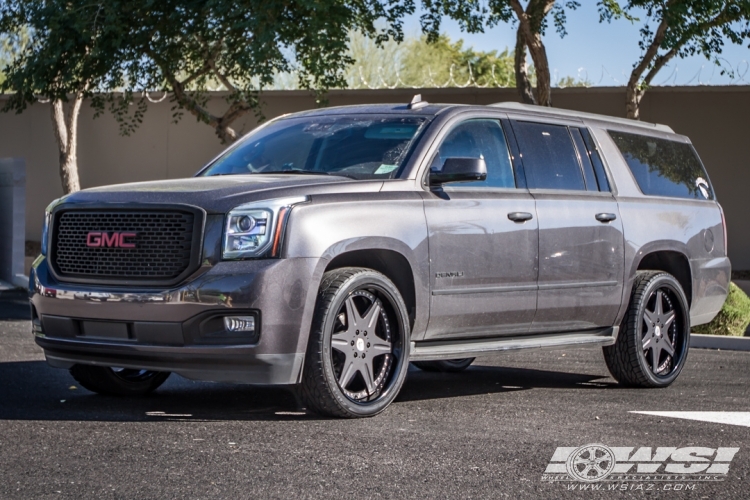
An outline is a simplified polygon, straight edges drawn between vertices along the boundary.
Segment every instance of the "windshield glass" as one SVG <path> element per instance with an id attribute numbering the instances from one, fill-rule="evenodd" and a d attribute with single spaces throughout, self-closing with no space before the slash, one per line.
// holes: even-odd
<path id="1" fill-rule="evenodd" d="M 367 115 L 317 116 L 283 119 L 270 124 L 247 136 L 236 146 L 229 150 L 200 175 L 204 176 L 285 172 L 296 173 L 341 175 L 357 179 L 384 179 L 394 177 L 407 158 L 412 144 L 425 120 L 421 117 L 414 117 Z"/>

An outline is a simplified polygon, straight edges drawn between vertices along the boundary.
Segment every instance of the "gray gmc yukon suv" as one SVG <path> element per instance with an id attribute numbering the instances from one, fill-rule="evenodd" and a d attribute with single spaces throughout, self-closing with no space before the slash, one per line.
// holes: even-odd
<path id="1" fill-rule="evenodd" d="M 432 105 L 415 98 L 411 104 L 339 107 L 286 115 L 256 128 L 189 179 L 137 183 L 88 189 L 53 202 L 47 209 L 42 253 L 29 273 L 34 336 L 51 366 L 68 369 L 83 387 L 102 394 L 141 395 L 158 388 L 172 371 L 190 379 L 270 385 L 295 385 L 309 410 L 338 417 L 372 416 L 387 408 L 402 387 L 410 361 L 423 370 L 461 371 L 479 354 L 513 349 L 601 346 L 612 376 L 627 386 L 666 387 L 675 380 L 687 360 L 690 326 L 709 322 L 723 306 L 730 278 L 723 214 L 704 168 L 688 138 L 674 133 L 669 127 L 595 115 L 506 103 L 488 106 Z"/>

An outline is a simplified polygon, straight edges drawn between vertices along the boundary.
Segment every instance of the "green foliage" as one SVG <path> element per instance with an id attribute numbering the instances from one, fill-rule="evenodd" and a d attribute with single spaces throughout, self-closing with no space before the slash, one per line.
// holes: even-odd
<path id="1" fill-rule="evenodd" d="M 15 51 L 4 70 L 6 79 L 0 86 L 0 92 L 12 93 L 4 109 L 22 111 L 39 96 L 46 98 L 67 101 L 69 94 L 82 93 L 89 96 L 95 90 L 110 90 L 122 84 L 121 74 L 118 70 L 121 64 L 121 47 L 127 39 L 127 26 L 119 24 L 118 2 L 91 3 L 80 0 L 13 0 L 0 3 L 0 33 L 33 33 L 33 37 L 25 39 L 26 43 L 14 42 Z"/>
<path id="2" fill-rule="evenodd" d="M 5 74 L 4 70 L 6 66 L 12 62 L 19 53 L 23 51 L 26 46 L 30 43 L 30 39 L 29 28 L 22 26 L 15 31 L 10 33 L 0 33 L 0 85 L 5 79 Z"/>
<path id="3" fill-rule="evenodd" d="M 400 44 L 394 41 L 378 45 L 375 41 L 360 33 L 354 31 L 350 37 L 350 55 L 354 62 L 347 70 L 346 79 L 349 87 L 356 88 L 364 86 L 363 80 L 372 87 L 425 87 L 471 85 L 509 87 L 515 85 L 512 54 L 506 49 L 502 52 L 494 51 L 483 52 L 463 47 L 463 40 L 452 42 L 446 34 L 442 34 L 434 42 L 430 42 L 426 35 L 418 37 L 408 37 Z"/>
<path id="4" fill-rule="evenodd" d="M 557 86 L 561 88 L 578 87 L 589 87 L 593 86 L 593 82 L 586 78 L 578 78 L 570 76 L 567 76 L 562 78 L 557 82 Z"/>
<path id="5" fill-rule="evenodd" d="M 512 54 L 506 50 L 500 53 L 496 51 L 483 52 L 463 47 L 463 40 L 452 42 L 446 34 L 441 35 L 433 42 L 429 42 L 427 36 L 410 37 L 400 44 L 392 41 L 380 46 L 361 34 L 353 33 L 351 37 L 350 54 L 354 62 L 348 69 L 346 78 L 350 87 L 359 87 L 363 78 L 370 85 L 410 87 L 464 85 L 470 82 L 482 86 L 498 86 L 505 87 L 514 85 Z"/>
<path id="6" fill-rule="evenodd" d="M 726 302 L 717 316 L 712 322 L 705 325 L 701 325 L 693 328 L 694 333 L 729 336 L 743 336 L 745 332 L 750 324 L 750 299 L 735 283 L 730 283 L 729 293 Z"/>
<path id="7" fill-rule="evenodd" d="M 120 123 L 123 133 L 131 133 L 140 122 L 146 104 L 139 96 L 143 90 L 171 92 L 175 119 L 185 111 L 213 127 L 223 141 L 233 141 L 236 135 L 229 125 L 248 111 L 260 112 L 260 92 L 271 85 L 279 72 L 295 72 L 300 88 L 314 89 L 321 94 L 327 88 L 345 86 L 344 71 L 352 61 L 348 54 L 348 33 L 357 28 L 379 43 L 402 39 L 402 18 L 414 9 L 413 1 L 366 0 L 188 0 L 10 0 L 0 3 L 0 32 L 13 32 L 22 27 L 29 27 L 35 33 L 34 41 L 12 61 L 0 90 L 14 93 L 6 108 L 21 111 L 38 96 L 65 100 L 72 93 L 91 97 L 99 115 L 107 107 Z M 227 91 L 226 108 L 219 115 L 207 108 L 208 91 L 217 87 Z M 111 95 L 112 90 L 122 91 L 116 98 Z M 375 28 L 375 21 L 380 21 L 383 28 Z M 135 109 L 129 104 L 139 100 Z"/>
<path id="8" fill-rule="evenodd" d="M 427 36 L 412 39 L 405 42 L 405 50 L 402 62 L 402 79 L 407 86 L 419 86 L 430 80 L 441 86 L 453 78 L 454 85 L 465 85 L 473 79 L 478 86 L 493 86 L 510 87 L 515 86 L 513 59 L 507 48 L 503 52 L 493 51 L 486 52 L 476 51 L 472 47 L 464 48 L 462 39 L 452 43 L 447 35 L 442 34 L 433 43 L 428 43 Z"/>
<path id="9" fill-rule="evenodd" d="M 524 8 L 520 2 L 509 0 L 423 0 L 422 4 L 425 11 L 421 19 L 423 31 L 433 40 L 439 38 L 442 18 L 448 17 L 458 22 L 462 30 L 471 33 L 484 32 L 485 27 L 492 27 L 502 23 L 517 22 L 516 14 L 512 5 L 516 3 L 529 14 L 532 29 L 536 32 L 544 34 L 551 20 L 556 32 L 563 38 L 566 34 L 567 11 L 576 9 L 580 6 L 580 2 L 573 0 L 530 0 Z M 599 0 L 598 4 L 615 2 L 615 0 Z M 610 12 L 611 8 L 604 11 Z"/>
<path id="10" fill-rule="evenodd" d="M 656 73 L 673 57 L 685 57 L 701 54 L 719 66 L 722 74 L 732 73 L 732 69 L 723 67 L 721 63 L 721 53 L 726 42 L 741 44 L 750 38 L 750 0 L 689 0 L 673 1 L 653 0 L 630 0 L 622 5 L 615 0 L 605 0 L 600 3 L 600 18 L 607 21 L 621 17 L 634 21 L 640 20 L 633 14 L 645 12 L 645 19 L 640 30 L 641 37 L 639 45 L 644 54 L 643 63 L 640 73 L 637 77 L 643 77 L 646 86 L 650 83 Z"/>

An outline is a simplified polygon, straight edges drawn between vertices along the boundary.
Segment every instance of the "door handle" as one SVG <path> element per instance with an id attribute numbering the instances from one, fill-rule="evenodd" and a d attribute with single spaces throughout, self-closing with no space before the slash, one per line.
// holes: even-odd
<path id="1" fill-rule="evenodd" d="M 525 212 L 512 212 L 508 214 L 508 219 L 518 223 L 522 223 L 532 219 L 533 217 L 531 213 Z"/>
<path id="2" fill-rule="evenodd" d="M 595 218 L 599 221 L 603 223 L 607 223 L 616 220 L 617 216 L 613 213 L 600 213 L 595 215 Z"/>

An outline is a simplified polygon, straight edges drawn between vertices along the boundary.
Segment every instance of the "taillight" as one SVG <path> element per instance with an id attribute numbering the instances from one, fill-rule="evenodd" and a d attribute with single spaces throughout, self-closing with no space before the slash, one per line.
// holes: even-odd
<path id="1" fill-rule="evenodd" d="M 728 255 L 728 245 L 727 230 L 727 226 L 725 216 L 723 209 L 720 204 L 716 203 L 719 207 L 721 215 L 722 224 L 724 236 L 724 248 L 725 256 Z"/>

